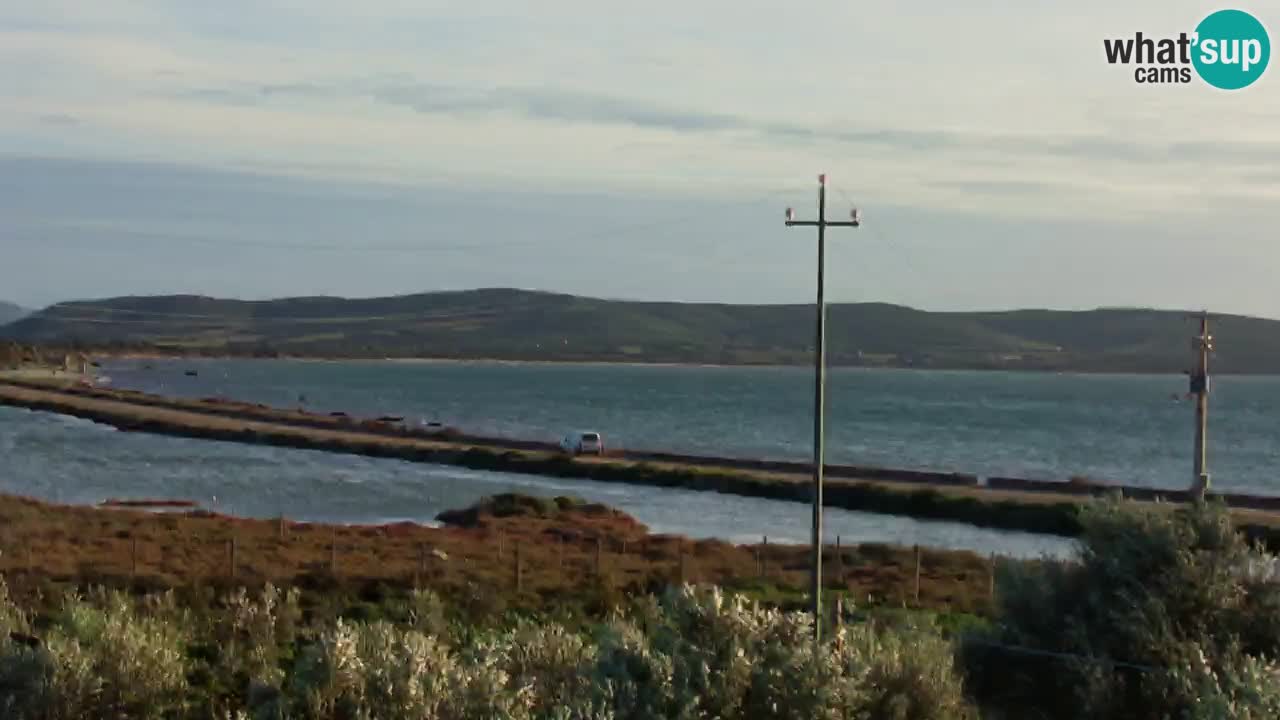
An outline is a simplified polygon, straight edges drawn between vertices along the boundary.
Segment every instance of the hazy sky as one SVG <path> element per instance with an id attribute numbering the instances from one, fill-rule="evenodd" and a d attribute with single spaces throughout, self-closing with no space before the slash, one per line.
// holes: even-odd
<path id="1" fill-rule="evenodd" d="M 830 173 L 835 215 L 858 203 L 867 226 L 831 234 L 828 278 L 833 299 L 890 301 L 933 309 L 1126 306 L 1197 307 L 1280 317 L 1280 248 L 1280 67 L 1246 90 L 1228 94 L 1202 84 L 1145 86 L 1104 60 L 1102 38 L 1187 32 L 1219 5 L 1174 1 L 846 2 L 491 0 L 482 3 L 421 0 L 0 0 L 0 297 L 36 306 L 71 298 L 175 291 L 254 298 L 301 294 L 372 295 L 483 286 L 518 286 L 615 297 L 746 302 L 811 301 L 814 237 L 781 226 L 785 206 L 812 215 L 817 172 Z M 1269 24 L 1276 42 L 1280 10 L 1272 3 L 1237 3 Z"/>

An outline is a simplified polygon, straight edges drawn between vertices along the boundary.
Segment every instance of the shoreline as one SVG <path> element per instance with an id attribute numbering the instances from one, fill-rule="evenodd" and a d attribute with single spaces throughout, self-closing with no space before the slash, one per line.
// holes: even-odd
<path id="1" fill-rule="evenodd" d="M 478 356 L 465 358 L 421 356 L 408 357 L 306 356 L 299 355 L 259 356 L 234 354 L 187 355 L 171 353 L 136 351 L 119 352 L 91 350 L 85 354 L 94 359 L 123 360 L 207 361 L 279 361 L 317 363 L 455 364 L 555 366 L 599 366 L 722 369 L 741 369 L 745 368 L 813 371 L 810 363 L 781 364 L 777 363 L 690 363 L 686 362 L 588 359 L 510 359 Z M 1171 371 L 1147 370 L 1066 369 L 1003 367 L 929 367 L 890 365 L 861 365 L 828 363 L 827 371 L 882 371 L 960 373 L 1011 373 L 1044 375 L 1169 377 L 1182 378 L 1182 374 Z M 1240 377 L 1259 378 L 1280 377 L 1279 372 L 1236 372 L 1216 373 L 1220 377 Z"/>
<path id="2" fill-rule="evenodd" d="M 547 444 L 400 430 L 384 423 L 350 420 L 244 403 L 181 400 L 135 392 L 78 387 L 71 383 L 0 381 L 0 404 L 72 415 L 133 432 L 279 446 L 459 466 L 474 469 L 707 491 L 807 503 L 810 495 L 810 474 L 806 464 L 633 452 L 594 457 L 566 457 Z M 1033 483 L 1008 477 L 1003 485 L 979 485 L 975 476 L 829 466 L 825 505 L 844 509 L 936 520 L 963 522 L 982 527 L 1073 537 L 1080 532 L 1078 510 L 1097 496 L 1119 491 L 1137 501 L 1174 506 L 1184 492 Z M 1280 548 L 1280 498 L 1224 497 L 1248 533 Z M 1265 502 L 1265 507 L 1241 506 L 1242 499 Z"/>

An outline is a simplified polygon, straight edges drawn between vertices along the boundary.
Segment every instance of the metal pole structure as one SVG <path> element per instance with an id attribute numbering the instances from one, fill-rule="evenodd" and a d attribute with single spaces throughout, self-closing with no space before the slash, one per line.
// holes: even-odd
<path id="1" fill-rule="evenodd" d="M 1197 316 L 1200 321 L 1200 334 L 1192 340 L 1192 346 L 1196 353 L 1196 369 L 1190 373 L 1190 393 L 1196 396 L 1195 429 L 1195 440 L 1193 462 L 1193 476 L 1192 494 L 1195 499 L 1202 500 L 1210 485 L 1210 477 L 1207 471 L 1207 419 L 1209 386 L 1208 357 L 1213 348 L 1212 337 L 1209 333 L 1208 312 L 1202 312 Z"/>
<path id="2" fill-rule="evenodd" d="M 861 223 L 859 210 L 851 210 L 850 221 L 828 221 L 825 216 L 826 199 L 826 174 L 819 176 L 818 220 L 814 221 L 797 221 L 791 208 L 786 211 L 786 227 L 810 226 L 818 229 L 815 355 L 814 417 L 813 426 L 814 435 L 812 532 L 812 560 L 810 584 L 815 650 L 821 641 L 822 608 L 821 599 L 822 567 L 822 524 L 824 453 L 825 381 L 825 324 L 826 314 L 824 281 L 825 277 L 825 231 L 827 227 L 858 227 Z"/>

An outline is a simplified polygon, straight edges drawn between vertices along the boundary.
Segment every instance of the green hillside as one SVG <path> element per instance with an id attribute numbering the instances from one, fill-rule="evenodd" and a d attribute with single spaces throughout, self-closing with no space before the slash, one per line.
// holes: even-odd
<path id="1" fill-rule="evenodd" d="M 316 297 L 260 301 L 237 301 L 194 296 L 127 297 L 56 305 L 0 329 L 0 336 L 26 343 L 165 350 L 184 353 L 354 357 L 424 357 L 758 364 L 810 362 L 814 321 L 812 305 L 737 305 L 612 301 L 507 288 L 363 299 Z M 927 312 L 889 304 L 834 304 L 829 311 L 829 361 L 834 365 L 957 368 L 1011 368 L 1064 370 L 1181 372 L 1189 364 L 1192 324 L 1181 312 L 1109 308 L 1091 311 Z M 1213 364 L 1219 372 L 1280 373 L 1280 322 L 1239 316 L 1217 316 L 1213 325 L 1219 348 Z"/>

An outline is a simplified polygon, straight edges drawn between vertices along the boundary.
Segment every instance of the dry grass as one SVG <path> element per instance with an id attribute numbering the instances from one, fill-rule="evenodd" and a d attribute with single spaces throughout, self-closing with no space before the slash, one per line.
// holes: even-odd
<path id="1" fill-rule="evenodd" d="M 0 569 L 17 592 L 38 590 L 51 585 L 81 587 L 93 584 L 151 589 L 272 583 L 308 587 L 357 587 L 379 584 L 396 588 L 429 587 L 446 597 L 473 596 L 478 589 L 510 606 L 538 609 L 604 590 L 619 596 L 653 591 L 680 579 L 753 591 L 783 603 L 799 602 L 808 579 L 808 549 L 802 546 L 738 546 L 720 541 L 651 534 L 629 516 L 595 505 L 546 514 L 497 517 L 482 513 L 473 527 L 427 527 L 407 523 L 377 526 L 324 525 L 236 518 L 200 512 L 168 513 L 55 505 L 21 497 L 0 496 Z M 988 561 L 971 553 L 923 549 L 919 603 L 914 600 L 915 555 L 911 548 L 867 545 L 827 550 L 826 584 L 862 604 L 900 603 L 956 612 L 985 612 L 989 587 Z"/>

